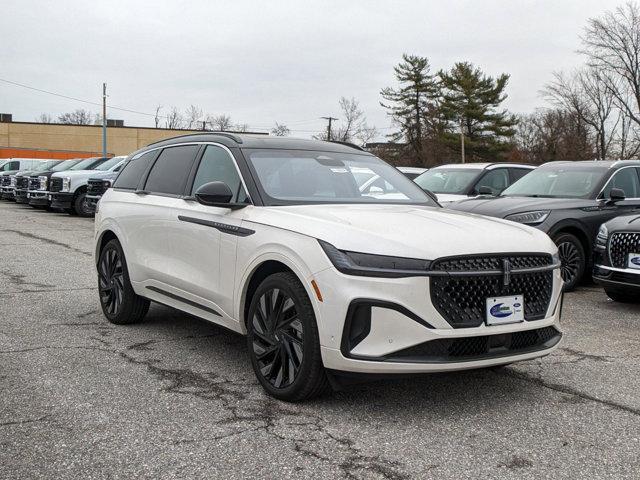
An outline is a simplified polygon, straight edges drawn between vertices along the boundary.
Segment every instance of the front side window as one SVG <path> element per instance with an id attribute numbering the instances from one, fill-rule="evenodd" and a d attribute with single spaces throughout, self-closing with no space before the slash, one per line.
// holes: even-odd
<path id="1" fill-rule="evenodd" d="M 102 171 L 106 171 L 113 167 L 113 166 L 118 164 L 121 160 L 122 162 L 122 157 L 114 157 L 108 160 L 107 160 L 96 167 L 95 170 Z"/>
<path id="2" fill-rule="evenodd" d="M 499 169 L 492 170 L 486 173 L 475 186 L 475 192 L 479 193 L 481 187 L 486 187 L 490 188 L 493 194 L 498 194 L 508 187 L 509 181 L 508 170 L 504 168 L 497 168 Z"/>
<path id="3" fill-rule="evenodd" d="M 79 162 L 76 160 L 66 160 L 54 166 L 54 167 L 50 169 L 55 172 L 64 171 L 69 169 L 73 166 Z"/>
<path id="4" fill-rule="evenodd" d="M 90 158 L 82 160 L 72 167 L 71 166 L 70 170 L 85 170 L 90 169 L 96 164 L 97 160 L 96 158 Z"/>
<path id="5" fill-rule="evenodd" d="M 424 189 L 434 193 L 447 194 L 466 194 L 482 171 L 481 169 L 475 168 L 434 168 L 417 177 L 414 182 Z"/>
<path id="6" fill-rule="evenodd" d="M 640 179 L 638 176 L 638 170 L 635 168 L 623 168 L 614 174 L 603 191 L 603 198 L 609 198 L 612 189 L 615 188 L 623 190 L 626 198 L 640 198 Z"/>
<path id="7" fill-rule="evenodd" d="M 395 203 L 416 204 L 436 206 L 434 202 L 415 184 L 395 168 L 373 156 L 367 155 L 314 151 L 258 149 L 254 150 L 244 150 L 259 185 L 265 196 L 265 203 L 269 205 L 316 203 Z M 385 188 L 363 188 L 363 178 L 376 178 Z"/>
<path id="8" fill-rule="evenodd" d="M 191 192 L 192 196 L 196 192 L 198 188 L 207 183 L 215 181 L 225 182 L 234 194 L 230 202 L 237 203 L 245 203 L 247 200 L 247 195 L 244 189 L 233 159 L 223 148 L 216 146 L 208 145 L 205 150 L 197 170 Z"/>
<path id="9" fill-rule="evenodd" d="M 138 186 L 143 175 L 146 171 L 150 164 L 155 158 L 156 158 L 158 151 L 152 151 L 146 153 L 135 159 L 128 161 L 114 183 L 114 188 L 129 189 L 137 189 Z"/>
<path id="10" fill-rule="evenodd" d="M 594 193 L 607 171 L 607 167 L 602 166 L 560 165 L 549 165 L 540 167 L 528 174 L 505 190 L 501 195 L 508 196 L 515 196 L 561 198 L 587 198 L 596 193 Z"/>
<path id="11" fill-rule="evenodd" d="M 182 195 L 184 191 L 189 174 L 199 147 L 198 145 L 187 145 L 183 146 L 170 147 L 163 149 L 153 166 L 148 176 L 144 189 L 149 192 L 170 195 Z"/>

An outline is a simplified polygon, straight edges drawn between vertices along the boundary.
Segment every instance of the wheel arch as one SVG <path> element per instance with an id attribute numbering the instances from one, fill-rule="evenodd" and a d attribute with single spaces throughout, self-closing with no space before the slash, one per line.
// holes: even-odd
<path id="1" fill-rule="evenodd" d="M 557 225 L 552 232 L 548 235 L 553 239 L 559 235 L 564 234 L 570 234 L 576 237 L 580 242 L 584 250 L 586 259 L 588 264 L 591 252 L 592 252 L 592 241 L 589 237 L 589 235 L 584 227 L 578 223 L 571 222 L 567 222 L 562 224 Z"/>
<path id="2" fill-rule="evenodd" d="M 105 245 L 110 241 L 114 239 L 120 241 L 116 233 L 109 229 L 105 229 L 107 230 L 102 231 L 99 236 L 96 242 L 96 247 L 94 259 L 95 264 L 97 265 L 99 260 L 100 254 Z"/>

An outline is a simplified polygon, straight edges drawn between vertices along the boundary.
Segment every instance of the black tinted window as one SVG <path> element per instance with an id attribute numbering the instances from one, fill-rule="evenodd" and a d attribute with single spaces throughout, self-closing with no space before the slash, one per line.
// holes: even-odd
<path id="1" fill-rule="evenodd" d="M 152 160 L 156 157 L 157 153 L 158 152 L 155 151 L 144 154 L 136 159 L 129 161 L 117 178 L 114 184 L 114 188 L 132 189 L 136 189 L 142 176 L 147 169 Z"/>
<path id="2" fill-rule="evenodd" d="M 531 170 L 529 169 L 517 168 L 513 168 L 511 169 L 510 169 L 512 181 L 513 184 L 515 182 L 527 174 L 531 172 Z"/>
<path id="3" fill-rule="evenodd" d="M 207 146 L 197 171 L 192 189 L 192 195 L 201 186 L 207 183 L 215 181 L 220 181 L 226 183 L 233 193 L 232 202 L 244 202 L 248 199 L 241 183 L 240 177 L 237 171 L 233 160 L 225 150 L 216 146 Z"/>
<path id="4" fill-rule="evenodd" d="M 195 145 L 186 146 L 172 147 L 164 149 L 156 161 L 150 172 L 144 189 L 149 192 L 156 193 L 179 195 L 183 194 L 186 183 L 188 177 L 199 146 Z"/>

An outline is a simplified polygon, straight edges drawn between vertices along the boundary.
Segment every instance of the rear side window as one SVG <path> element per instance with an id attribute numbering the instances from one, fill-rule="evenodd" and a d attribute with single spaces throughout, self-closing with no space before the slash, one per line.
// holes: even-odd
<path id="1" fill-rule="evenodd" d="M 136 189 L 143 175 L 146 171 L 150 164 L 157 155 L 157 151 L 153 151 L 144 154 L 138 158 L 130 161 L 126 164 L 114 183 L 114 188 L 129 189 Z"/>
<path id="2" fill-rule="evenodd" d="M 510 170 L 512 183 L 514 183 L 527 174 L 531 172 L 531 170 L 529 169 L 517 168 L 511 168 Z"/>
<path id="3" fill-rule="evenodd" d="M 509 180 L 508 173 L 507 169 L 503 168 L 499 168 L 494 170 L 490 171 L 484 175 L 480 181 L 476 184 L 475 189 L 476 194 L 480 191 L 480 187 L 489 187 L 495 195 L 501 192 L 509 186 Z"/>
<path id="4" fill-rule="evenodd" d="M 233 160 L 225 150 L 219 147 L 208 145 L 199 164 L 192 189 L 192 196 L 201 185 L 215 181 L 220 181 L 226 183 L 230 188 L 233 193 L 232 202 L 246 202 L 247 196 L 242 185 L 241 180 Z"/>
<path id="5" fill-rule="evenodd" d="M 170 147 L 163 150 L 154 164 L 148 176 L 144 189 L 150 193 L 157 193 L 171 195 L 182 195 L 184 191 L 189 174 L 199 148 L 198 144 L 185 146 Z"/>

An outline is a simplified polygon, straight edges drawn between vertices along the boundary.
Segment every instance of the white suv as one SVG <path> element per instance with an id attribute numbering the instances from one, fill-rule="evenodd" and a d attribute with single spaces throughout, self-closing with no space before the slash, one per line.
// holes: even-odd
<path id="1" fill-rule="evenodd" d="M 268 393 L 283 400 L 298 401 L 319 394 L 345 375 L 431 372 L 490 367 L 546 355 L 556 348 L 562 335 L 559 325 L 562 285 L 556 247 L 546 234 L 524 225 L 445 210 L 396 169 L 367 152 L 344 145 L 316 141 L 217 133 L 178 137 L 151 145 L 130 156 L 113 186 L 102 196 L 96 216 L 95 253 L 100 301 L 107 320 L 122 325 L 143 320 L 151 301 L 165 304 L 247 335 L 249 354 L 257 378 Z M 369 169 L 396 190 L 391 198 L 362 193 L 352 172 Z"/>

